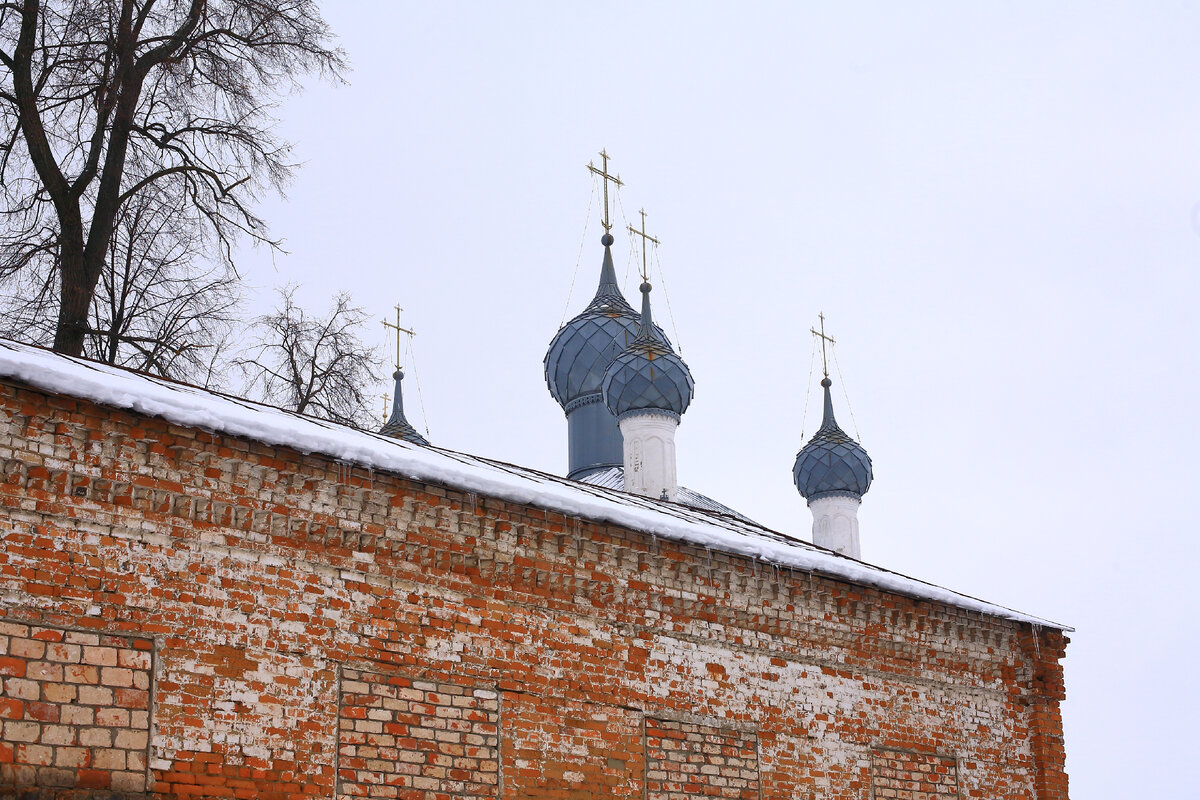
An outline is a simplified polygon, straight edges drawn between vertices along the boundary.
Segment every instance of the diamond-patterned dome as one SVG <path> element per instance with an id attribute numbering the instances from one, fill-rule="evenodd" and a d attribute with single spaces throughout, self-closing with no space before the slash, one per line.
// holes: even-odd
<path id="1" fill-rule="evenodd" d="M 569 404 L 583 397 L 600 393 L 602 380 L 607 366 L 636 338 L 639 327 L 639 316 L 624 298 L 617 283 L 610 248 L 612 237 L 607 235 L 603 240 L 605 247 L 601 278 L 595 297 L 583 311 L 560 329 L 553 339 L 544 360 L 546 381 L 550 391 L 558 403 L 566 409 Z"/>
<path id="2" fill-rule="evenodd" d="M 648 283 L 643 283 L 641 289 L 643 296 L 642 322 L 637 336 L 631 344 L 613 360 L 604 375 L 602 385 L 604 400 L 610 411 L 618 417 L 634 411 L 655 410 L 679 416 L 685 412 L 694 395 L 694 380 L 687 366 L 672 349 L 653 324 L 650 312 Z"/>
<path id="3" fill-rule="evenodd" d="M 834 418 L 830 392 L 830 382 L 828 377 L 821 382 L 824 389 L 824 413 L 822 426 L 812 438 L 798 453 L 793 470 L 794 480 L 798 490 L 805 499 L 810 501 L 819 497 L 839 494 L 860 497 L 867 492 L 873 479 L 872 462 L 864 448 L 841 429 Z"/>

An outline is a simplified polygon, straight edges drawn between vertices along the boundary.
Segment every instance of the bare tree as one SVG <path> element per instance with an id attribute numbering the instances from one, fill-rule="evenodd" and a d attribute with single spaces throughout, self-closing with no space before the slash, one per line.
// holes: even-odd
<path id="1" fill-rule="evenodd" d="M 167 186 L 149 186 L 123 203 L 93 295 L 86 325 L 83 352 L 89 358 L 106 363 L 131 367 L 172 378 L 208 385 L 223 376 L 224 359 L 237 317 L 241 288 L 236 274 L 227 262 L 204 265 L 205 251 L 199 230 L 179 213 L 187 199 L 172 194 Z M 52 260 L 36 260 L 11 277 L 9 285 L 17 288 L 0 308 L 3 313 L 0 331 L 8 337 L 48 343 L 53 337 L 57 321 L 59 274 Z"/>
<path id="2" fill-rule="evenodd" d="M 377 348 L 366 346 L 361 335 L 367 316 L 364 310 L 353 305 L 350 296 L 343 292 L 335 296 L 329 312 L 324 317 L 312 317 L 294 302 L 295 286 L 290 284 L 279 291 L 281 304 L 271 313 L 261 317 L 254 323 L 260 339 L 249 355 L 237 362 L 246 372 L 249 381 L 248 392 L 289 409 L 357 427 L 369 427 L 376 423 L 368 408 L 382 363 Z"/>
<path id="3" fill-rule="evenodd" d="M 290 175 L 289 146 L 274 134 L 273 109 L 281 93 L 294 89 L 300 76 L 314 72 L 336 77 L 344 67 L 344 53 L 331 45 L 331 34 L 314 0 L 15 0 L 0 3 L 0 275 L 12 275 L 36 264 L 55 273 L 58 283 L 53 347 L 69 354 L 82 354 L 89 329 L 88 316 L 123 207 L 130 198 L 154 186 L 186 200 L 177 215 L 179 227 L 193 227 L 212 258 L 232 265 L 232 242 L 242 237 L 276 246 L 251 206 L 265 189 L 282 190 Z"/>

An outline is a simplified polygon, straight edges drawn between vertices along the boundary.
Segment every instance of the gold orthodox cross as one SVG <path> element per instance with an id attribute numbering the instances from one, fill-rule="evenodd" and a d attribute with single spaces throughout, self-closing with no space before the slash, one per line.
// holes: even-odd
<path id="1" fill-rule="evenodd" d="M 591 161 L 588 165 L 589 171 L 597 175 L 603 180 L 604 216 L 602 224 L 607 234 L 611 229 L 611 224 L 609 214 L 609 196 L 608 191 L 609 181 L 619 187 L 624 185 L 618 176 L 611 175 L 608 171 L 608 156 L 606 150 L 602 150 L 599 154 L 602 159 L 602 167 L 597 169 Z"/>
<path id="2" fill-rule="evenodd" d="M 826 335 L 824 329 L 824 316 L 822 311 L 819 315 L 820 323 L 820 331 L 810 328 L 810 332 L 821 340 L 823 366 L 823 370 L 825 378 L 829 377 L 827 365 L 826 343 L 833 344 L 837 344 L 833 338 Z"/>
<path id="3" fill-rule="evenodd" d="M 642 238 L 642 278 L 643 282 L 648 282 L 648 271 L 647 252 L 646 248 L 647 242 L 652 242 L 657 246 L 661 243 L 654 237 L 648 235 L 645 231 L 646 226 L 645 223 L 646 213 L 643 208 L 638 211 L 640 212 L 642 229 L 638 230 L 631 225 L 627 226 L 630 232 Z"/>
<path id="4" fill-rule="evenodd" d="M 382 420 L 385 425 L 390 417 L 390 396 L 386 393 L 380 396 L 383 402 Z"/>
<path id="5" fill-rule="evenodd" d="M 399 370 L 401 367 L 402 345 L 401 340 L 401 335 L 405 334 L 411 337 L 415 336 L 415 331 L 413 330 L 401 327 L 401 318 L 402 308 L 398 304 L 395 306 L 396 314 L 396 320 L 395 324 L 388 322 L 386 319 L 381 322 L 385 327 L 395 329 L 396 333 L 396 354 L 395 369 Z"/>

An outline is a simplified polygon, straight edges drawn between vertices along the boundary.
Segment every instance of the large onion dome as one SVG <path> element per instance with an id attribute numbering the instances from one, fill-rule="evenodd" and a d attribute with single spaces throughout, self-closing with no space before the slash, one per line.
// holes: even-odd
<path id="1" fill-rule="evenodd" d="M 404 375 L 403 370 L 397 369 L 393 375 L 395 383 L 392 414 L 379 432 L 384 435 L 421 445 L 428 445 L 429 443 L 406 419 L 403 407 L 402 382 Z"/>
<path id="2" fill-rule="evenodd" d="M 674 351 L 653 322 L 649 302 L 650 284 L 644 282 L 640 288 L 643 296 L 641 322 L 637 335 L 631 344 L 612 361 L 603 376 L 602 388 L 605 405 L 618 419 L 627 414 L 647 411 L 664 413 L 678 418 L 685 412 L 694 395 L 694 380 L 687 366 Z"/>
<path id="3" fill-rule="evenodd" d="M 595 297 L 583 311 L 560 329 L 553 339 L 544 359 L 545 375 L 550 392 L 566 412 L 574 402 L 600 393 L 605 370 L 614 358 L 635 338 L 638 328 L 638 315 L 625 299 L 617 283 L 610 247 L 614 240 L 607 232 L 601 239 L 605 249 L 601 277 Z"/>
<path id="4" fill-rule="evenodd" d="M 873 479 L 872 462 L 865 449 L 838 426 L 834 417 L 830 390 L 831 382 L 827 376 L 821 383 L 824 389 L 824 411 L 822 425 L 813 437 L 798 453 L 793 470 L 794 480 L 799 493 L 810 502 L 817 498 L 838 495 L 859 498 L 868 491 Z"/>

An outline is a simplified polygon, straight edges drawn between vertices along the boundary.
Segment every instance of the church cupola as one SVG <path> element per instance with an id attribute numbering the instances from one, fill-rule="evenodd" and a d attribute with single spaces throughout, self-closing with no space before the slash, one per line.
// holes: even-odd
<path id="1" fill-rule="evenodd" d="M 872 462 L 865 449 L 838 426 L 834 414 L 824 347 L 826 341 L 834 341 L 825 336 L 822 316 L 822 323 L 821 337 L 825 376 L 821 382 L 824 395 L 824 409 L 821 427 L 797 455 L 793 469 L 793 477 L 798 491 L 807 501 L 813 516 L 813 543 L 854 558 L 860 558 L 859 528 L 857 514 L 863 496 L 868 490 L 873 479 Z"/>
<path id="2" fill-rule="evenodd" d="M 428 445 L 429 443 L 407 420 L 405 416 L 403 406 L 402 383 L 404 375 L 403 371 L 397 367 L 394 373 L 394 396 L 391 416 L 379 431 L 383 435 L 421 445 Z"/>
<path id="3" fill-rule="evenodd" d="M 642 310 L 638 336 L 612 363 L 605 372 L 602 386 L 605 406 L 618 420 L 623 441 L 624 487 L 626 491 L 649 497 L 676 501 L 678 494 L 674 435 L 681 417 L 694 397 L 694 381 L 688 367 L 674 351 L 653 322 L 649 297 L 651 288 L 643 265 Z"/>
<path id="4" fill-rule="evenodd" d="M 584 399 L 599 403 L 600 383 L 607 365 L 637 335 L 638 315 L 625 299 L 616 281 L 611 252 L 612 236 L 606 233 L 602 238 L 604 256 L 599 284 L 595 296 L 584 311 L 564 325 L 553 338 L 544 360 L 547 384 L 552 395 L 568 414 Z"/>
<path id="5" fill-rule="evenodd" d="M 678 420 L 688 407 L 694 395 L 694 381 L 688 367 L 666 341 L 653 323 L 649 298 L 651 287 L 649 283 L 643 283 L 640 288 L 643 295 L 641 323 L 636 338 L 609 366 L 603 377 L 603 391 L 605 404 L 618 419 L 634 413 L 656 413 L 670 416 Z"/>
<path id="6" fill-rule="evenodd" d="M 620 178 L 609 174 L 607 153 L 602 151 L 603 168 L 588 164 L 589 169 L 604 181 L 604 233 L 601 239 L 604 251 L 600 280 L 595 296 L 584 311 L 564 325 L 554 337 L 544 359 L 545 375 L 550 392 L 563 409 L 568 421 L 568 478 L 577 479 L 622 463 L 622 440 L 617 421 L 602 402 L 601 384 L 606 368 L 637 335 L 638 315 L 625 299 L 617 282 L 611 251 L 614 239 L 608 214 L 608 186 L 610 182 L 621 187 Z"/>
<path id="7" fill-rule="evenodd" d="M 395 324 L 385 319 L 381 322 L 386 329 L 394 330 L 396 335 L 395 352 L 394 391 L 391 414 L 379 432 L 383 435 L 421 445 L 429 445 L 428 440 L 424 437 L 407 421 L 404 411 L 402 385 L 404 374 L 401 365 L 406 351 L 403 342 L 407 340 L 407 352 L 412 353 L 412 341 L 416 335 L 415 329 L 403 327 L 401 323 L 402 308 L 398 303 L 395 307 L 396 319 Z M 418 378 L 418 391 L 420 386 Z"/>

